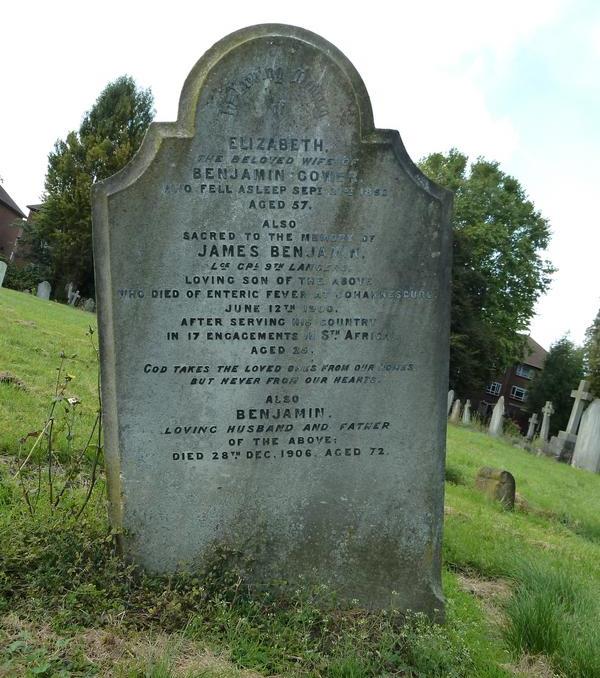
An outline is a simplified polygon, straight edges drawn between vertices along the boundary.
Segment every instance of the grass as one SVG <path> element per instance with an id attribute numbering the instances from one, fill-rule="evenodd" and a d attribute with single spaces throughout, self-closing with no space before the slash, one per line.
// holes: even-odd
<path id="1" fill-rule="evenodd" d="M 423 617 L 386 612 L 367 614 L 351 607 L 325 611 L 315 604 L 315 593 L 300 584 L 295 595 L 276 599 L 249 591 L 236 573 L 227 569 L 225 553 L 212 570 L 167 577 L 150 576 L 126 565 L 115 555 L 106 516 L 104 485 L 101 478 L 82 518 L 75 520 L 72 508 L 80 505 L 89 485 L 89 466 L 84 465 L 59 506 L 51 510 L 46 483 L 41 483 L 37 512 L 29 512 L 14 476 L 18 463 L 35 438 L 20 442 L 29 433 L 43 429 L 54 391 L 61 350 L 67 354 L 68 394 L 79 397 L 72 440 L 57 434 L 58 453 L 68 455 L 69 446 L 82 445 L 96 412 L 96 363 L 86 332 L 95 319 L 93 315 L 0 288 L 0 373 L 11 373 L 22 385 L 0 380 L 0 574 L 0 676 L 226 677 L 285 676 L 343 677 L 398 676 L 497 678 L 518 675 L 600 678 L 600 479 L 595 475 L 528 454 L 521 449 L 462 426 L 449 426 L 443 578 L 448 609 L 445 626 L 431 625 Z M 507 511 L 474 490 L 475 473 L 482 465 L 507 469 L 515 476 L 520 499 L 514 512 Z"/>

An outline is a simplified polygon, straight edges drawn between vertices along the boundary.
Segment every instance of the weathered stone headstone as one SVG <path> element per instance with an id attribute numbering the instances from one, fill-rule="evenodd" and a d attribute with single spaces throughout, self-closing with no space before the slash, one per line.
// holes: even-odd
<path id="1" fill-rule="evenodd" d="M 37 297 L 46 300 L 50 300 L 51 288 L 51 284 L 47 281 L 43 281 L 38 284 L 37 289 Z"/>
<path id="2" fill-rule="evenodd" d="M 489 426 L 489 434 L 496 437 L 502 436 L 503 432 L 504 412 L 504 396 L 501 395 L 494 407 Z"/>
<path id="3" fill-rule="evenodd" d="M 600 399 L 595 399 L 588 407 L 583 415 L 573 454 L 572 465 L 579 468 L 588 470 L 596 473 L 600 473 Z"/>
<path id="4" fill-rule="evenodd" d="M 461 402 L 459 398 L 453 402 L 452 411 L 450 417 L 450 421 L 453 423 L 458 424 L 460 420 L 461 410 Z"/>
<path id="5" fill-rule="evenodd" d="M 560 461 L 571 463 L 577 437 L 577 433 L 581 419 L 586 403 L 593 399 L 592 394 L 588 392 L 589 388 L 589 383 L 581 379 L 578 389 L 571 391 L 571 396 L 574 400 L 569 420 L 565 431 L 559 431 L 557 436 L 553 437 L 550 443 L 550 452 Z"/>
<path id="6" fill-rule="evenodd" d="M 455 395 L 455 394 L 454 390 L 450 390 L 448 393 L 447 404 L 447 416 L 451 415 L 450 414 Z"/>
<path id="7" fill-rule="evenodd" d="M 0 261 L 0 287 L 2 287 L 5 276 L 7 270 L 7 266 L 6 262 L 2 261 Z"/>
<path id="8" fill-rule="evenodd" d="M 536 431 L 538 419 L 538 414 L 534 412 L 528 420 L 529 424 L 526 439 L 529 441 L 533 440 Z"/>
<path id="9" fill-rule="evenodd" d="M 82 305 L 83 310 L 88 312 L 92 312 L 92 314 L 95 310 L 95 300 L 92 298 L 89 298 L 85 299 Z"/>
<path id="10" fill-rule="evenodd" d="M 356 70 L 336 48 L 312 33 L 290 26 L 264 25 L 238 31 L 214 46 L 191 71 L 181 95 L 178 122 L 152 124 L 134 161 L 117 175 L 94 186 L 94 246 L 102 364 L 102 381 L 111 520 L 120 531 L 125 555 L 151 570 L 168 571 L 187 564 L 210 562 L 217 550 L 244 554 L 249 579 L 255 583 L 294 582 L 298 576 L 331 585 L 344 598 L 374 608 L 393 606 L 432 613 L 443 606 L 440 584 L 449 321 L 450 267 L 449 194 L 431 183 L 409 160 L 397 132 L 375 130 L 367 92 Z"/>
<path id="11" fill-rule="evenodd" d="M 486 467 L 482 467 L 478 472 L 476 479 L 476 487 L 487 494 L 491 498 L 501 502 L 506 509 L 514 509 L 516 486 L 514 476 L 508 471 Z"/>
<path id="12" fill-rule="evenodd" d="M 471 408 L 471 402 L 468 398 L 468 400 L 466 400 L 465 405 L 463 411 L 461 422 L 464 425 L 469 425 L 471 422 L 471 416 L 470 412 Z"/>
<path id="13" fill-rule="evenodd" d="M 547 443 L 549 434 L 550 418 L 555 411 L 553 406 L 551 402 L 547 401 L 544 406 L 542 410 L 543 417 L 541 426 L 540 431 L 540 440 Z"/>

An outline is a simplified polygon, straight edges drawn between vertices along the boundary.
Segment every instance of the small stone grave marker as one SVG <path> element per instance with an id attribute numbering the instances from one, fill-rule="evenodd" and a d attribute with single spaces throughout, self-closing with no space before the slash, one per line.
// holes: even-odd
<path id="1" fill-rule="evenodd" d="M 6 262 L 2 261 L 0 261 L 0 287 L 2 287 L 5 276 L 7 270 L 7 266 Z"/>
<path id="2" fill-rule="evenodd" d="M 110 513 L 126 556 L 150 570 L 165 571 L 211 561 L 217 549 L 243 553 L 249 582 L 269 586 L 299 578 L 332 586 L 341 598 L 371 608 L 396 607 L 433 613 L 443 607 L 440 556 L 443 504 L 450 291 L 450 195 L 429 181 L 411 162 L 396 131 L 375 130 L 368 95 L 357 71 L 334 46 L 312 33 L 291 26 L 263 25 L 241 30 L 225 38 L 200 59 L 183 86 L 177 123 L 153 123 L 132 163 L 115 176 L 94 186 L 94 239 Z"/>
<path id="3" fill-rule="evenodd" d="M 487 494 L 491 498 L 501 502 L 506 509 L 514 509 L 516 486 L 514 476 L 509 472 L 504 470 L 487 467 L 483 467 L 478 472 L 476 479 L 476 487 Z"/>

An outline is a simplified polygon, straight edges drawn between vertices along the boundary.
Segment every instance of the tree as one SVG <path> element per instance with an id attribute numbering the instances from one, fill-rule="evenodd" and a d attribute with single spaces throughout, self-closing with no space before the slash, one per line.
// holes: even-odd
<path id="1" fill-rule="evenodd" d="M 460 393 L 467 394 L 477 390 L 522 357 L 528 328 L 536 300 L 548 287 L 553 268 L 539 253 L 548 246 L 550 235 L 548 223 L 535 208 L 516 179 L 501 172 L 498 163 L 479 158 L 468 167 L 468 157 L 454 149 L 447 154 L 433 153 L 420 162 L 421 170 L 438 183 L 454 192 L 453 237 L 453 271 L 450 361 L 450 387 Z"/>
<path id="2" fill-rule="evenodd" d="M 551 345 L 542 370 L 534 379 L 529 390 L 526 403 L 527 409 L 531 412 L 540 412 L 546 401 L 551 401 L 554 408 L 554 413 L 551 418 L 550 433 L 554 434 L 559 430 L 564 430 L 568 422 L 572 407 L 573 401 L 570 395 L 571 391 L 577 387 L 584 374 L 582 349 L 577 347 L 566 336 Z"/>
<path id="3" fill-rule="evenodd" d="M 596 397 L 600 397 L 600 309 L 593 322 L 586 331 L 584 346 L 584 368 L 586 377 L 590 383 L 590 390 Z"/>
<path id="4" fill-rule="evenodd" d="M 91 187 L 93 183 L 112 175 L 128 163 L 136 152 L 153 117 L 153 97 L 150 90 L 139 89 L 131 77 L 123 76 L 105 86 L 91 110 L 85 114 L 78 132 L 71 131 L 64 140 L 58 140 L 49 156 L 42 209 L 28 228 L 25 238 L 35 261 L 49 265 L 53 287 L 60 291 L 66 282 L 73 281 L 83 296 L 94 296 L 94 280 L 91 223 Z"/>

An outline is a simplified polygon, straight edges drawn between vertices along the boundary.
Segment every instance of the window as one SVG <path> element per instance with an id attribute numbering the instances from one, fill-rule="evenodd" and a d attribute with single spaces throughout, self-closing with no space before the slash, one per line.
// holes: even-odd
<path id="1" fill-rule="evenodd" d="M 535 373 L 534 369 L 527 366 L 523 364 L 518 364 L 516 370 L 516 374 L 521 377 L 527 379 L 533 379 Z"/>
<path id="2" fill-rule="evenodd" d="M 523 388 L 516 386 L 511 386 L 510 397 L 516 400 L 525 401 L 527 397 L 527 390 Z"/>
<path id="3" fill-rule="evenodd" d="M 490 394 L 491 395 L 497 396 L 500 394 L 501 388 L 501 383 L 497 382 L 493 382 L 487 386 L 486 389 L 486 393 Z"/>

